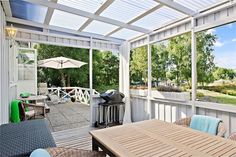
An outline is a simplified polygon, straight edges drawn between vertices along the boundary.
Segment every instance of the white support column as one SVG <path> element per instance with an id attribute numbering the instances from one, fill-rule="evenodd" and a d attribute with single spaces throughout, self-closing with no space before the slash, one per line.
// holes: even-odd
<path id="1" fill-rule="evenodd" d="M 93 47 L 92 41 L 92 37 L 90 38 L 90 42 L 89 57 L 89 80 L 90 96 L 90 124 L 92 127 L 93 123 L 93 119 L 95 115 L 96 117 L 93 107 L 93 92 L 94 94 L 93 87 L 93 65 L 92 67 L 93 59 L 93 50 L 92 45 Z"/>
<path id="2" fill-rule="evenodd" d="M 148 102 L 147 106 L 148 118 L 151 119 L 151 100 L 150 100 L 152 96 L 152 90 L 151 92 L 152 88 L 152 68 L 151 53 L 151 44 L 149 43 L 150 41 L 150 36 L 148 35 L 147 37 L 148 41 L 147 50 L 148 56 L 147 54 L 148 58 L 148 90 L 147 101 L 148 99 L 147 103 Z"/>
<path id="3" fill-rule="evenodd" d="M 192 114 L 195 114 L 196 110 L 195 112 L 195 103 L 197 91 L 197 60 L 196 43 L 196 36 L 194 31 L 195 25 L 195 20 L 193 17 L 191 20 L 192 27 L 191 32 L 191 57 L 192 73 L 192 99 L 191 97 L 192 101 Z"/>
<path id="4" fill-rule="evenodd" d="M 120 54 L 119 52 L 120 58 L 119 77 L 119 88 L 120 92 L 124 93 L 125 97 L 125 111 L 123 120 L 123 124 L 127 123 L 131 123 L 131 110 L 130 93 L 130 76 L 129 71 L 130 53 L 130 43 L 128 42 L 124 42 L 120 47 Z"/>

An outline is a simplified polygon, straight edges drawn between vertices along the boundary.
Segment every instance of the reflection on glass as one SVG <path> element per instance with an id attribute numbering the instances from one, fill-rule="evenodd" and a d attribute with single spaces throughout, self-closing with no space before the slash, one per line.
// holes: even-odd
<path id="1" fill-rule="evenodd" d="M 32 52 L 28 50 L 20 50 L 18 56 L 18 80 L 34 80 L 35 78 L 35 56 L 34 52 Z"/>

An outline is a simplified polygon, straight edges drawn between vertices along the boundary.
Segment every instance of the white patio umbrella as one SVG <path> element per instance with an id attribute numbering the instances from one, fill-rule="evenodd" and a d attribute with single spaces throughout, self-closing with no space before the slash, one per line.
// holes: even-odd
<path id="1" fill-rule="evenodd" d="M 49 68 L 57 69 L 74 68 L 79 68 L 84 65 L 87 64 L 87 63 L 72 59 L 64 57 L 54 57 L 56 58 L 51 58 L 43 60 L 38 61 L 38 67 L 42 67 Z"/>

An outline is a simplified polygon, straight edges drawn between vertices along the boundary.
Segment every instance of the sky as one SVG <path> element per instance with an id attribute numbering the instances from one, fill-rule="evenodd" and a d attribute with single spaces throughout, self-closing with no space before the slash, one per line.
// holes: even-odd
<path id="1" fill-rule="evenodd" d="M 216 34 L 218 39 L 217 40 L 215 43 L 214 47 L 214 51 L 213 53 L 215 57 L 215 62 L 216 66 L 233 69 L 236 69 L 236 22 L 234 23 L 233 23 L 219 27 L 212 29 L 208 30 L 208 33 L 211 33 Z"/>

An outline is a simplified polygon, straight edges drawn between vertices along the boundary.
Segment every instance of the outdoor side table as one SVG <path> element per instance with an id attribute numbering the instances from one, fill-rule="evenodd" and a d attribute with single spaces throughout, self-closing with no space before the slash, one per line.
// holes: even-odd
<path id="1" fill-rule="evenodd" d="M 0 126 L 0 157 L 19 156 L 29 156 L 32 151 L 39 148 L 43 148 L 56 147 L 56 145 L 49 129 L 47 121 L 44 119 L 37 119 L 39 120 L 22 121 L 24 122 L 16 123 L 4 124 Z"/>

